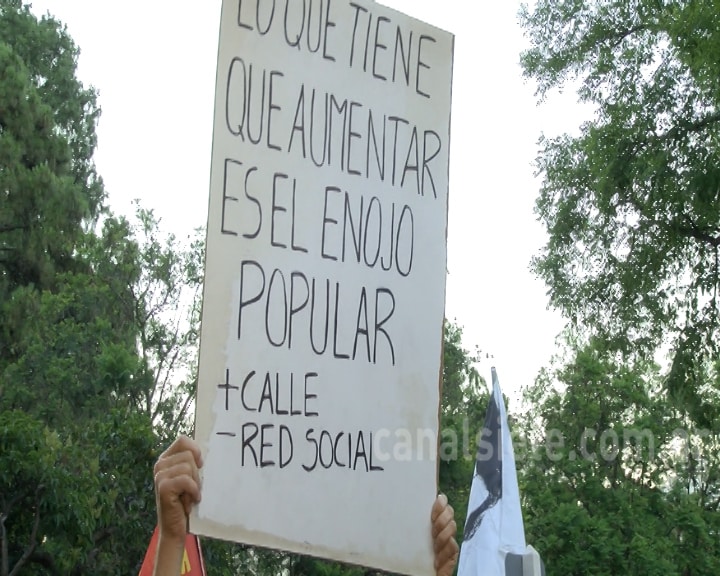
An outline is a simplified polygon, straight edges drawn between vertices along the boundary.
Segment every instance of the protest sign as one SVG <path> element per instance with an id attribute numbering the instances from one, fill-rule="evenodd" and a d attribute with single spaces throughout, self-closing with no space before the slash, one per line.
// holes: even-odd
<path id="1" fill-rule="evenodd" d="M 429 511 L 436 495 L 436 457 L 445 288 L 450 118 L 453 35 L 368 0 L 238 0 L 223 2 L 219 45 L 195 437 L 204 451 L 203 498 L 190 520 L 195 533 L 413 574 L 433 574 Z"/>

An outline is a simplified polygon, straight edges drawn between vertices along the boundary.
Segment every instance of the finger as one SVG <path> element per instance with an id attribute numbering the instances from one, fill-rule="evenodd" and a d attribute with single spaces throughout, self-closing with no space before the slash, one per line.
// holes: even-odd
<path id="1" fill-rule="evenodd" d="M 173 475 L 165 475 L 162 472 L 156 480 L 157 489 L 157 493 L 161 500 L 165 502 L 172 502 L 176 500 L 180 500 L 184 494 L 191 499 L 191 503 L 195 503 L 201 501 L 201 494 L 199 485 L 189 474 Z"/>
<path id="2" fill-rule="evenodd" d="M 175 454 L 188 451 L 193 455 L 195 462 L 198 467 L 202 467 L 202 454 L 199 445 L 193 440 L 186 436 L 182 435 L 177 438 L 165 452 L 161 455 L 160 459 Z"/>
<path id="3" fill-rule="evenodd" d="M 432 508 L 431 519 L 434 522 L 439 515 L 441 514 L 448 504 L 448 498 L 443 494 L 439 494 L 434 503 Z"/>
<path id="4" fill-rule="evenodd" d="M 187 476 L 190 478 L 200 487 L 200 479 L 199 472 L 194 461 L 189 455 L 185 458 L 174 460 L 171 464 L 161 467 L 155 475 L 155 482 L 157 488 L 159 480 L 183 476 Z"/>
<path id="5" fill-rule="evenodd" d="M 435 537 L 434 542 L 434 548 L 436 553 L 440 552 L 451 540 L 453 540 L 457 530 L 456 524 L 453 519 L 449 524 L 445 526 L 443 530 Z"/>
<path id="6" fill-rule="evenodd" d="M 163 457 L 155 464 L 154 473 L 156 476 L 163 471 L 172 469 L 177 466 L 182 466 L 175 471 L 180 474 L 184 470 L 192 476 L 195 480 L 199 482 L 199 471 L 193 454 L 185 450 L 184 452 L 173 454 Z"/>
<path id="7" fill-rule="evenodd" d="M 435 568 L 439 569 L 444 566 L 451 564 L 457 561 L 457 557 L 461 551 L 455 538 L 450 538 L 443 547 L 435 551 Z"/>
<path id="8" fill-rule="evenodd" d="M 433 538 L 437 537 L 437 536 L 450 522 L 454 522 L 454 509 L 448 505 L 440 514 L 435 520 L 433 524 L 432 529 Z"/>
<path id="9" fill-rule="evenodd" d="M 197 463 L 192 453 L 187 451 L 181 452 L 160 458 L 155 464 L 155 473 L 165 470 L 182 463 L 186 463 L 191 466 L 196 470 L 198 469 Z"/>
<path id="10" fill-rule="evenodd" d="M 459 557 L 459 547 L 454 538 L 436 555 L 436 560 L 435 567 L 438 571 L 444 568 L 449 568 L 448 573 L 451 573 Z"/>
<path id="11" fill-rule="evenodd" d="M 190 452 L 193 456 L 198 467 L 202 467 L 202 454 L 199 445 L 193 440 L 186 436 L 179 436 L 161 456 L 160 459 L 175 454 L 185 452 Z"/>
<path id="12" fill-rule="evenodd" d="M 190 495 L 186 493 L 184 493 L 179 497 L 183 505 L 185 514 L 186 516 L 190 516 L 192 508 L 195 503 Z"/>
<path id="13" fill-rule="evenodd" d="M 442 562 L 435 567 L 437 572 L 440 574 L 444 574 L 449 575 L 453 574 L 456 565 L 460 554 L 456 551 L 452 555 Z"/>

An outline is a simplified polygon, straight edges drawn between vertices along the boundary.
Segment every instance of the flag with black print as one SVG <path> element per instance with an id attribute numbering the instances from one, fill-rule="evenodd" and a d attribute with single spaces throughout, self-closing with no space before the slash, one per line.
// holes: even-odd
<path id="1" fill-rule="evenodd" d="M 495 368 L 492 368 L 492 393 L 486 414 L 484 426 L 478 437 L 478 447 L 471 487 L 467 517 L 464 528 L 458 571 L 458 576 L 523 576 L 523 558 L 526 551 L 526 546 L 514 455 L 504 402 Z"/>

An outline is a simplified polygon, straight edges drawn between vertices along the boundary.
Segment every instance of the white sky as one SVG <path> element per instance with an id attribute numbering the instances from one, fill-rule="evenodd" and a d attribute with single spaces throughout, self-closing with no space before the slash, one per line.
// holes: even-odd
<path id="1" fill-rule="evenodd" d="M 554 352 L 554 340 L 563 325 L 558 314 L 547 311 L 546 287 L 527 269 L 531 258 L 544 244 L 544 231 L 532 212 L 541 181 L 532 176 L 539 135 L 575 131 L 588 112 L 575 103 L 574 95 L 557 95 L 538 108 L 532 86 L 523 82 L 518 61 L 524 41 L 516 16 L 520 3 L 514 0 L 384 0 L 384 4 L 456 34 L 453 94 L 446 316 L 464 325 L 466 346 L 495 355 L 478 366 L 489 383 L 491 363 L 496 366 L 504 392 L 514 399 L 521 387 L 529 385 Z M 64 23 L 82 51 L 79 63 L 79 78 L 98 89 L 102 115 L 98 132 L 97 166 L 105 182 L 111 206 L 120 213 L 130 213 L 132 199 L 141 198 L 143 206 L 155 209 L 165 228 L 182 236 L 206 224 L 220 0 L 127 0 L 113 3 L 95 0 L 37 0 L 32 3 L 37 14 L 49 11 Z"/>

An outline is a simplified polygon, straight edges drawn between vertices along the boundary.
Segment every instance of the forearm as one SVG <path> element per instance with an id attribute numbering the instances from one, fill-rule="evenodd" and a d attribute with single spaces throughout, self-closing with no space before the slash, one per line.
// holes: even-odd
<path id="1" fill-rule="evenodd" d="M 165 537 L 161 534 L 159 535 L 154 572 L 154 576 L 178 576 L 181 572 L 184 549 L 184 542 Z"/>

